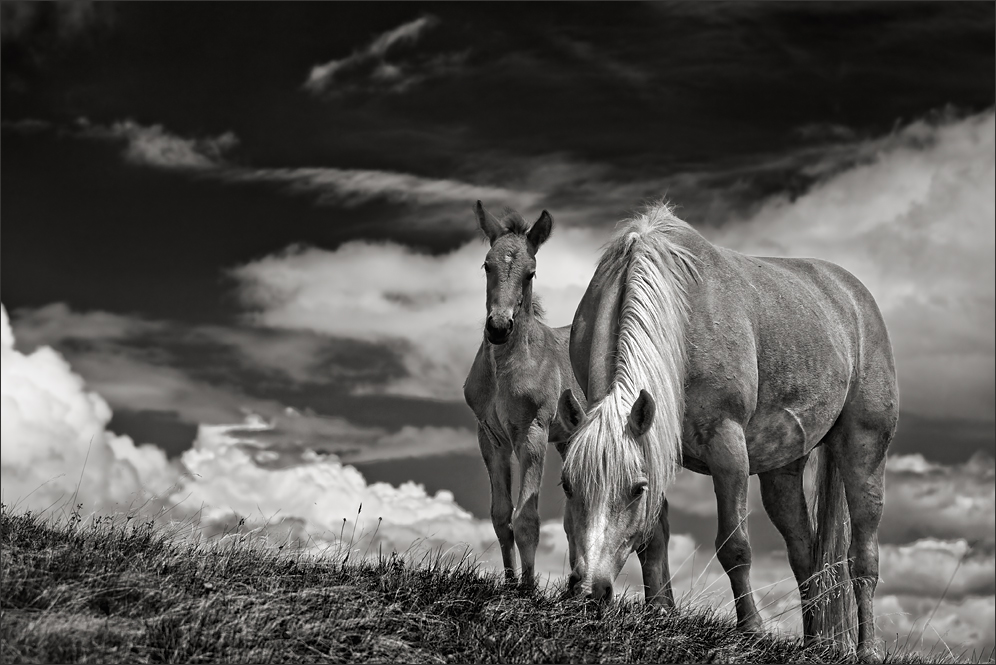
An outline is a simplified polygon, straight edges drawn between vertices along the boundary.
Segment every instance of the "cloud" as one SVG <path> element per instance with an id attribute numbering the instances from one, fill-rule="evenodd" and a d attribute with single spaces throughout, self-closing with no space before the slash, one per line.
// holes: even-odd
<path id="1" fill-rule="evenodd" d="M 893 341 L 904 408 L 926 415 L 993 420 L 994 387 L 994 302 L 996 298 L 996 242 L 993 237 L 996 217 L 996 171 L 994 165 L 996 114 L 991 110 L 975 116 L 914 122 L 889 136 L 827 153 L 826 158 L 808 167 L 818 181 L 799 197 L 772 196 L 744 219 L 736 220 L 709 235 L 719 244 L 752 254 L 784 256 L 811 256 L 831 260 L 850 270 L 866 284 L 883 310 Z"/>
<path id="2" fill-rule="evenodd" d="M 19 310 L 16 323 L 20 348 L 30 350 L 49 345 L 62 349 L 91 387 L 97 389 L 115 410 L 132 414 L 167 415 L 174 421 L 219 425 L 240 419 L 249 411 L 269 422 L 271 429 L 257 434 L 257 440 L 284 456 L 311 450 L 335 454 L 346 463 L 354 463 L 477 451 L 476 434 L 462 427 L 424 427 L 400 426 L 381 416 L 379 427 L 359 426 L 344 418 L 315 413 L 310 404 L 329 407 L 320 400 L 301 399 L 302 393 L 347 391 L 349 384 L 385 374 L 372 372 L 363 354 L 385 355 L 381 349 L 365 351 L 344 340 L 336 340 L 311 332 L 248 327 L 194 326 L 100 312 L 77 313 L 60 303 L 33 310 Z M 358 369 L 349 365 L 360 356 Z M 212 358 L 208 367 L 204 367 L 204 357 Z"/>
<path id="3" fill-rule="evenodd" d="M 177 470 L 168 463 L 163 452 L 152 445 L 136 446 L 130 438 L 116 435 L 105 428 L 111 417 L 111 410 L 101 396 L 88 390 L 82 378 L 73 371 L 61 356 L 49 347 L 41 347 L 26 355 L 14 348 L 14 338 L 5 308 L 0 307 L 2 319 L 2 483 L 5 503 L 36 510 L 72 501 L 74 495 L 89 508 L 94 507 L 103 510 L 122 510 L 152 502 L 178 480 Z"/>
<path id="4" fill-rule="evenodd" d="M 84 0 L 67 0 L 48 3 L 24 2 L 5 2 L 1 4 L 0 32 L 4 41 L 19 41 L 31 38 L 49 41 L 74 39 L 84 34 L 92 28 L 112 22 L 114 9 L 103 4 Z"/>
<path id="5" fill-rule="evenodd" d="M 993 543 L 996 530 L 996 491 L 994 484 L 996 463 L 992 457 L 980 452 L 964 464 L 947 466 L 927 462 L 921 455 L 891 456 L 887 463 L 885 510 L 879 536 L 884 542 L 901 543 L 923 538 L 950 539 L 967 539 L 971 542 Z"/>
<path id="6" fill-rule="evenodd" d="M 876 611 L 876 624 L 883 639 L 897 646 L 950 657 L 952 662 L 971 662 L 980 661 L 996 647 L 996 599 L 992 596 L 972 597 L 956 602 L 923 596 L 884 595 L 877 598 Z"/>
<path id="7" fill-rule="evenodd" d="M 78 122 L 80 135 L 84 137 L 111 140 L 123 140 L 127 143 L 123 155 L 129 163 L 163 169 L 204 171 L 216 169 L 224 165 L 223 155 L 238 144 L 238 138 L 230 131 L 215 137 L 192 139 L 184 138 L 168 132 L 162 125 L 143 126 L 129 119 L 105 126 L 91 124 L 87 119 L 81 118 Z"/>
<path id="8" fill-rule="evenodd" d="M 326 168 L 274 168 L 270 169 L 233 169 L 224 174 L 223 179 L 229 182 L 259 182 L 285 184 L 290 192 L 297 194 L 315 194 L 319 204 L 353 207 L 377 200 L 398 204 L 429 206 L 444 204 L 458 204 L 462 208 L 477 199 L 510 201 L 522 205 L 533 205 L 540 197 L 536 193 L 516 191 L 498 187 L 476 185 L 450 179 L 436 179 L 419 177 L 411 174 L 372 170 Z"/>
<path id="9" fill-rule="evenodd" d="M 251 322 L 274 327 L 309 330 L 342 337 L 373 341 L 392 346 L 401 354 L 408 374 L 383 385 L 368 385 L 367 390 L 462 401 L 462 385 L 482 337 L 485 297 L 485 278 L 480 267 L 488 249 L 476 240 L 440 257 L 426 255 L 393 243 L 350 242 L 333 251 L 311 248 L 293 248 L 234 269 L 230 273 L 239 281 L 241 299 L 252 311 Z M 577 229 L 557 229 L 538 254 L 536 291 L 548 309 L 547 321 L 552 325 L 568 325 L 593 271 L 604 235 L 596 231 Z M 467 226 L 476 225 L 469 208 L 465 214 Z"/>
<path id="10" fill-rule="evenodd" d="M 350 56 L 313 66 L 303 86 L 309 93 L 318 94 L 364 90 L 380 90 L 394 92 L 401 92 L 430 77 L 458 71 L 467 55 L 462 53 L 445 53 L 432 56 L 422 56 L 409 52 L 407 59 L 395 58 L 389 61 L 388 56 L 417 43 L 425 32 L 440 24 L 439 19 L 427 15 L 383 33 L 364 47 L 353 52 Z"/>
<path id="11" fill-rule="evenodd" d="M 988 552 L 974 549 L 963 539 L 949 541 L 927 538 L 905 545 L 886 545 L 881 548 L 880 557 L 881 594 L 902 595 L 915 595 L 959 601 L 969 596 L 991 596 L 996 594 L 996 562 L 991 546 Z"/>
<path id="12" fill-rule="evenodd" d="M 46 131 L 53 127 L 52 123 L 48 121 L 32 118 L 25 118 L 14 121 L 5 121 L 0 122 L 0 126 L 4 130 L 12 131 L 18 134 L 30 135 Z M 6 7 L 6 4 L 1 6 Z"/>

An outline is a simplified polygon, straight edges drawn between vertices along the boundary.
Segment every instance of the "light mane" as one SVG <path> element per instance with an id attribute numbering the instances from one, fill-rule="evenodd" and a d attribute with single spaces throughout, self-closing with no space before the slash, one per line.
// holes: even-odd
<path id="1" fill-rule="evenodd" d="M 615 373 L 607 395 L 589 410 L 587 421 L 575 432 L 563 468 L 575 490 L 591 502 L 601 504 L 621 490 L 626 492 L 641 477 L 648 481 L 645 504 L 648 530 L 656 524 L 663 505 L 664 493 L 681 464 L 681 433 L 684 408 L 685 334 L 688 319 L 687 282 L 698 278 L 692 254 L 667 237 L 670 231 L 689 227 L 660 202 L 633 219 L 622 221 L 600 260 L 596 274 L 605 274 L 608 280 L 622 280 L 623 289 L 616 354 Z M 642 388 L 654 398 L 657 410 L 649 431 L 637 439 L 630 432 L 627 418 Z"/>

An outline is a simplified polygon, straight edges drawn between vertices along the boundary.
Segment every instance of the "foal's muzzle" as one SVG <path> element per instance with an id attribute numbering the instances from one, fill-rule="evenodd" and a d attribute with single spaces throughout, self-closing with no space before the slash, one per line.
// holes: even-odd
<path id="1" fill-rule="evenodd" d="M 514 325 L 514 320 L 509 319 L 503 324 L 496 322 L 494 318 L 489 316 L 486 323 L 485 330 L 486 336 L 489 342 L 493 344 L 500 345 L 506 343 L 511 335 Z"/>

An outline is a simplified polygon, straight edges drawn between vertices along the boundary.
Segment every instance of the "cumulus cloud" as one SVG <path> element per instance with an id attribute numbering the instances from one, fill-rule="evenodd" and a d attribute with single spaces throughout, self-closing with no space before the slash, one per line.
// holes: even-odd
<path id="1" fill-rule="evenodd" d="M 996 629 L 996 599 L 992 596 L 967 598 L 959 602 L 937 599 L 932 597 L 887 595 L 878 597 L 876 608 L 876 624 L 883 639 L 898 646 L 950 657 L 953 662 L 972 662 L 980 660 L 987 654 L 991 654 L 996 644 Z"/>
<path id="2" fill-rule="evenodd" d="M 886 500 L 880 536 L 885 542 L 902 543 L 922 538 L 956 539 L 965 538 L 972 542 L 988 543 L 991 549 L 996 529 L 996 464 L 991 456 L 979 452 L 965 464 L 949 466 L 930 463 L 920 455 L 890 457 L 887 463 Z"/>
<path id="3" fill-rule="evenodd" d="M 819 181 L 799 197 L 773 196 L 745 219 L 738 220 L 711 234 L 717 243 L 739 250 L 759 255 L 810 256 L 831 260 L 850 270 L 866 284 L 882 308 L 893 340 L 904 408 L 924 414 L 992 420 L 994 393 L 994 310 L 996 274 L 996 197 L 994 165 L 996 114 L 992 111 L 965 118 L 915 122 L 887 137 L 831 153 L 810 168 Z"/>
<path id="4" fill-rule="evenodd" d="M 481 340 L 485 303 L 485 280 L 481 267 L 487 246 L 475 241 L 437 258 L 391 243 L 350 242 L 333 251 L 310 248 L 293 248 L 234 269 L 232 273 L 240 282 L 242 300 L 253 310 L 252 321 L 269 326 L 306 329 L 343 337 L 377 341 L 394 346 L 402 355 L 409 375 L 368 389 L 418 396 L 462 400 L 462 385 Z M 555 229 L 552 238 L 538 251 L 536 291 L 548 309 L 547 321 L 552 325 L 568 325 L 593 271 L 604 235 L 583 229 Z M 468 226 L 476 224 L 469 210 L 465 213 Z"/>
<path id="5" fill-rule="evenodd" d="M 40 347 L 28 355 L 16 350 L 6 310 L 0 306 L 2 320 L 2 482 L 5 502 L 36 510 L 70 502 L 74 496 L 87 506 L 105 510 L 123 510 L 156 501 L 178 478 L 178 471 L 168 463 L 163 451 L 151 445 L 136 446 L 130 438 L 116 435 L 105 428 L 111 417 L 111 410 L 101 396 L 88 390 L 82 378 L 73 371 L 61 356 L 49 347 Z"/>
<path id="6" fill-rule="evenodd" d="M 349 56 L 313 66 L 302 88 L 313 94 L 363 90 L 380 90 L 394 92 L 401 92 L 430 77 L 457 71 L 467 55 L 462 53 L 442 53 L 429 56 L 412 53 L 409 48 L 407 53 L 398 54 L 406 48 L 417 43 L 425 32 L 440 24 L 439 20 L 432 16 L 424 16 L 380 34 L 364 47 L 356 50 Z"/>
<path id="7" fill-rule="evenodd" d="M 94 125 L 84 118 L 78 121 L 81 136 L 102 139 L 125 141 L 126 145 L 123 155 L 126 160 L 134 164 L 156 168 L 201 171 L 216 169 L 224 164 L 223 155 L 238 144 L 238 138 L 230 131 L 215 137 L 190 139 L 178 136 L 168 131 L 161 125 L 143 126 L 130 119 L 116 122 L 109 126 Z"/>
<path id="8" fill-rule="evenodd" d="M 969 596 L 990 596 L 996 594 L 996 560 L 991 547 L 986 551 L 972 548 L 965 539 L 943 540 L 927 538 L 905 545 L 886 545 L 881 548 L 880 557 L 881 594 L 904 595 L 918 595 L 935 598 L 944 597 L 952 601 L 959 601 Z"/>

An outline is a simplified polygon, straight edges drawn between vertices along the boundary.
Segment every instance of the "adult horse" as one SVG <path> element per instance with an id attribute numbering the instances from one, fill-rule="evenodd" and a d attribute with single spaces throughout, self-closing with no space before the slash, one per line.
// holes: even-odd
<path id="1" fill-rule="evenodd" d="M 553 219 L 546 210 L 530 227 L 517 212 L 506 209 L 498 220 L 478 201 L 474 209 L 480 226 L 491 245 L 483 266 L 487 276 L 486 319 L 483 339 L 463 388 L 466 401 L 478 419 L 478 439 L 491 484 L 491 517 L 500 547 L 507 581 L 515 582 L 515 544 L 521 554 L 523 587 L 535 585 L 534 567 L 540 527 L 538 502 L 548 441 L 564 445 L 568 436 L 556 419 L 558 398 L 563 389 L 579 389 L 571 370 L 568 352 L 570 327 L 550 328 L 541 321 L 542 312 L 532 290 L 536 269 L 536 252 L 552 232 Z M 513 451 L 520 465 L 519 492 L 513 517 L 511 494 L 511 456 Z"/>
<path id="2" fill-rule="evenodd" d="M 668 591 L 666 488 L 680 466 L 713 476 L 718 510 L 717 556 L 731 581 L 740 630 L 751 632 L 762 629 L 749 581 L 751 554 L 746 526 L 748 475 L 760 476 L 763 506 L 786 541 L 790 564 L 800 589 L 805 635 L 842 637 L 852 633 L 856 603 L 858 656 L 863 660 L 879 660 L 874 638 L 873 595 L 878 579 L 878 528 L 882 511 L 885 456 L 897 424 L 898 394 L 892 350 L 883 319 L 870 293 L 852 274 L 822 260 L 750 257 L 713 245 L 661 204 L 623 225 L 605 251 L 574 318 L 570 347 L 572 368 L 589 404 L 587 413 L 571 390 L 565 390 L 559 404 L 560 420 L 572 435 L 564 461 L 563 484 L 567 499 L 565 526 L 576 557 L 569 584 L 573 593 L 607 601 L 614 580 L 634 546 L 647 538 L 659 568 L 660 594 Z M 804 491 L 803 470 L 810 455 L 818 455 L 816 505 L 811 519 Z"/>

